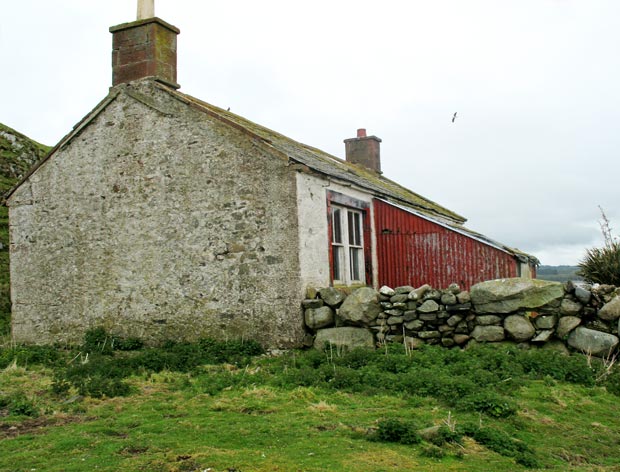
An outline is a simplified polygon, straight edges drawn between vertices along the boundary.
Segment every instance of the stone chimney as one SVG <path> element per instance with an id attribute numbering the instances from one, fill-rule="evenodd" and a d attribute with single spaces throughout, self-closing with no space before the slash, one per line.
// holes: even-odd
<path id="1" fill-rule="evenodd" d="M 149 77 L 177 89 L 181 87 L 177 82 L 177 36 L 180 30 L 158 18 L 152 17 L 111 27 L 110 31 L 113 35 L 113 50 L 112 54 L 113 86 Z"/>
<path id="2" fill-rule="evenodd" d="M 375 136 L 366 136 L 366 129 L 358 129 L 356 138 L 347 139 L 344 141 L 346 152 L 346 161 L 351 163 L 360 165 L 381 174 L 380 151 L 380 147 L 381 139 Z"/>

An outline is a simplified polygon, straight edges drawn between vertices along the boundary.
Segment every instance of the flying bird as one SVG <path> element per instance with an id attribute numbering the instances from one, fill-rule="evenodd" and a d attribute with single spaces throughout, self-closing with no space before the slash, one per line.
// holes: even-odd
<path id="1" fill-rule="evenodd" d="M 452 118 L 452 123 L 454 123 L 457 116 L 457 112 L 454 112 L 454 114 Z"/>

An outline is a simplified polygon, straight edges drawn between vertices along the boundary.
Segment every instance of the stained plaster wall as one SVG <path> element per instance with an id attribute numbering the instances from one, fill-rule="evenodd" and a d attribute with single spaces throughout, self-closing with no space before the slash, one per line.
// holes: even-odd
<path id="1" fill-rule="evenodd" d="M 300 248 L 299 256 L 301 271 L 301 288 L 315 287 L 326 287 L 331 284 L 330 265 L 329 261 L 330 239 L 328 227 L 327 204 L 327 191 L 331 190 L 365 202 L 370 205 L 371 238 L 373 277 L 373 286 L 377 285 L 376 237 L 372 222 L 374 218 L 371 195 L 363 191 L 321 176 L 300 171 L 297 175 L 297 203 L 299 208 L 298 221 Z"/>
<path id="2" fill-rule="evenodd" d="M 298 310 L 300 288 L 295 175 L 284 160 L 239 131 L 185 105 L 146 81 L 128 87 L 142 94 L 156 106 L 150 107 L 122 93 L 90 125 L 36 171 L 10 198 L 11 269 L 13 313 L 13 335 L 16 341 L 29 343 L 78 342 L 87 328 L 102 325 L 112 332 L 156 342 L 165 339 L 195 339 L 202 336 L 255 338 L 266 345 L 284 347 L 298 345 L 303 335 L 301 314 Z"/>

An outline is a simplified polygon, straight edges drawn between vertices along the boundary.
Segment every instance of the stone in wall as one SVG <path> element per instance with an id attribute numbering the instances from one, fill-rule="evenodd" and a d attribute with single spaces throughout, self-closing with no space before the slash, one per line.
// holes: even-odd
<path id="1" fill-rule="evenodd" d="M 544 316 L 540 316 L 535 318 L 534 322 L 537 329 L 541 329 L 543 330 L 548 329 L 552 329 L 556 326 L 557 320 L 557 316 L 553 315 L 546 315 Z"/>
<path id="2" fill-rule="evenodd" d="M 560 308 L 560 314 L 563 316 L 577 316 L 581 311 L 583 307 L 581 304 L 568 298 L 564 298 L 561 303 Z"/>
<path id="3" fill-rule="evenodd" d="M 479 315 L 481 316 L 477 316 L 475 320 L 476 324 L 485 326 L 492 325 L 500 325 L 502 321 L 502 318 L 496 315 Z"/>
<path id="4" fill-rule="evenodd" d="M 584 305 L 589 303 L 592 297 L 592 295 L 590 291 L 582 287 L 577 286 L 579 287 L 575 287 L 575 289 L 574 293 L 576 298 Z"/>
<path id="5" fill-rule="evenodd" d="M 381 307 L 378 300 L 378 294 L 374 289 L 367 287 L 363 287 L 354 291 L 346 298 L 338 312 L 339 319 L 345 323 L 357 325 L 368 325 L 376 319 L 381 311 Z"/>
<path id="6" fill-rule="evenodd" d="M 607 303 L 599 310 L 598 315 L 601 319 L 608 321 L 614 321 L 620 319 L 620 297 L 616 297 Z"/>
<path id="7" fill-rule="evenodd" d="M 601 357 L 607 356 L 618 346 L 619 338 L 614 335 L 579 326 L 570 335 L 568 339 L 568 343 L 572 348 L 585 354 L 590 354 L 594 356 Z"/>
<path id="8" fill-rule="evenodd" d="M 556 336 L 560 339 L 565 339 L 570 333 L 573 330 L 581 324 L 581 318 L 573 316 L 566 316 L 559 319 L 558 324 L 556 331 Z"/>
<path id="9" fill-rule="evenodd" d="M 431 288 L 429 285 L 425 284 L 409 293 L 409 299 L 412 300 L 421 300 L 425 295 L 427 291 L 431 290 Z"/>
<path id="10" fill-rule="evenodd" d="M 472 338 L 479 342 L 494 342 L 503 341 L 505 338 L 504 327 L 492 325 L 490 326 L 477 325 L 474 329 L 471 334 Z"/>
<path id="11" fill-rule="evenodd" d="M 563 284 L 556 282 L 551 282 L 534 279 L 513 278 L 482 282 L 473 286 L 470 293 L 473 304 L 477 313 L 483 313 L 506 314 L 518 311 L 539 308 L 562 299 L 564 293 Z"/>
<path id="12" fill-rule="evenodd" d="M 504 318 L 504 328 L 509 337 L 518 342 L 522 342 L 530 340 L 535 335 L 536 331 L 533 325 L 527 317 L 520 315 L 512 315 Z"/>
<path id="13" fill-rule="evenodd" d="M 306 326 L 313 330 L 315 330 L 329 326 L 334 323 L 334 313 L 332 309 L 328 306 L 322 306 L 324 307 L 306 309 L 304 314 Z"/>
<path id="14" fill-rule="evenodd" d="M 430 299 L 425 301 L 422 305 L 417 308 L 417 311 L 421 313 L 433 313 L 439 311 L 439 306 L 436 301 Z"/>
<path id="15" fill-rule="evenodd" d="M 319 295 L 324 302 L 331 307 L 335 307 L 341 304 L 345 300 L 346 296 L 340 291 L 332 287 L 326 287 L 328 288 L 323 288 L 319 290 Z"/>

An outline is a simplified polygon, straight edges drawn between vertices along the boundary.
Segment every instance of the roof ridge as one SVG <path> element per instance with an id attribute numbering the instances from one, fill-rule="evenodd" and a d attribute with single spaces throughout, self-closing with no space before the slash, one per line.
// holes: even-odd
<path id="1" fill-rule="evenodd" d="M 191 105 L 196 105 L 212 116 L 232 126 L 268 143 L 292 159 L 320 173 L 355 184 L 359 187 L 398 201 L 439 217 L 445 218 L 459 224 L 466 222 L 466 218 L 452 211 L 388 178 L 332 155 L 318 148 L 302 143 L 264 126 L 256 123 L 244 117 L 202 100 L 169 87 L 164 84 L 156 83 L 157 87 Z M 335 166 L 339 168 L 340 175 L 334 175 L 329 172 L 328 166 Z M 301 150 L 312 156 L 303 157 Z M 321 166 L 318 161 L 322 161 L 327 165 Z"/>

